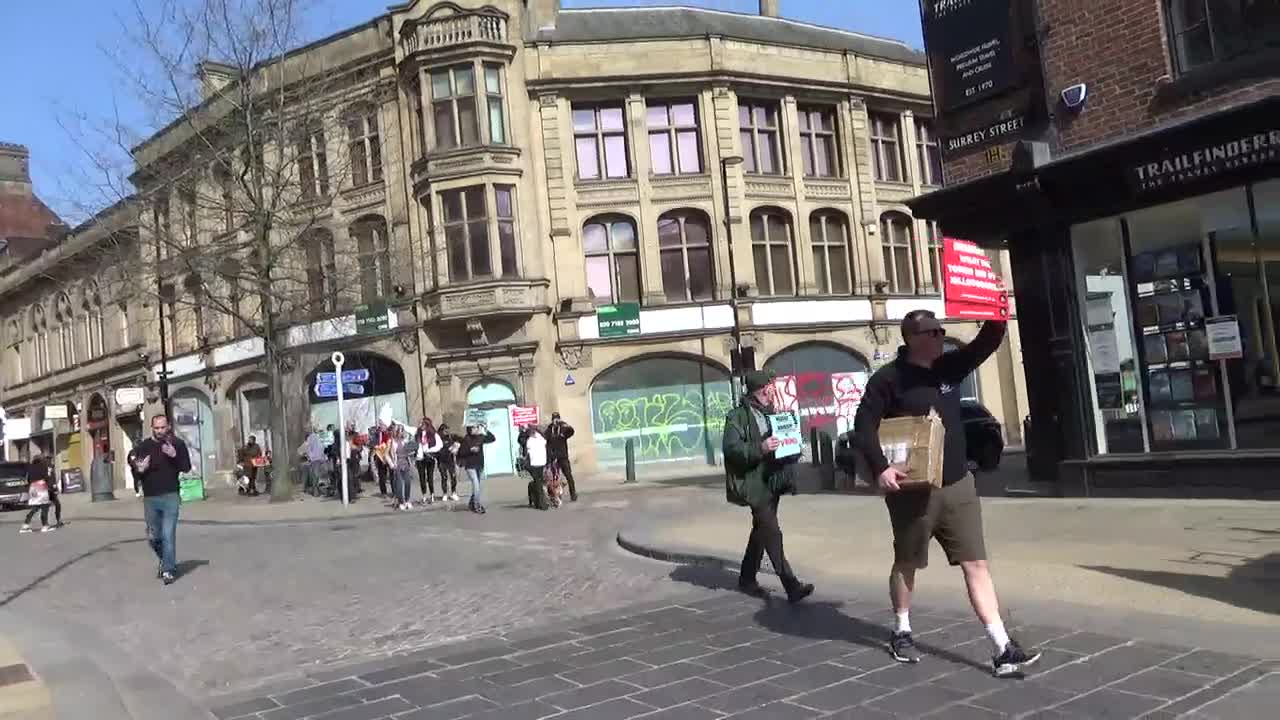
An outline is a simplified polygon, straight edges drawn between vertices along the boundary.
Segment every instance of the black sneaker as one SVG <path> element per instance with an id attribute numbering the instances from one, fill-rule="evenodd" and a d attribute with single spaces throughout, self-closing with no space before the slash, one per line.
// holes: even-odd
<path id="1" fill-rule="evenodd" d="M 921 658 L 916 648 L 910 632 L 898 632 L 894 631 L 891 635 L 888 645 L 892 656 L 898 662 L 911 664 L 918 663 Z"/>
<path id="2" fill-rule="evenodd" d="M 792 587 L 787 590 L 788 601 L 793 604 L 798 603 L 808 597 L 813 593 L 815 588 L 813 584 L 809 583 L 800 583 Z"/>
<path id="3" fill-rule="evenodd" d="M 1010 640 L 1003 653 L 993 659 L 993 674 L 997 677 L 1013 677 L 1020 676 L 1024 668 L 1030 666 L 1040 659 L 1042 653 L 1036 649 L 1030 652 L 1026 651 L 1014 640 Z"/>
<path id="4" fill-rule="evenodd" d="M 739 581 L 738 586 L 738 590 L 743 593 L 750 596 L 760 598 L 765 596 L 768 592 L 755 580 L 748 582 Z"/>
<path id="5" fill-rule="evenodd" d="M 165 586 L 173 584 L 176 581 L 177 577 L 174 573 L 170 572 L 165 572 L 161 574 L 161 578 Z"/>

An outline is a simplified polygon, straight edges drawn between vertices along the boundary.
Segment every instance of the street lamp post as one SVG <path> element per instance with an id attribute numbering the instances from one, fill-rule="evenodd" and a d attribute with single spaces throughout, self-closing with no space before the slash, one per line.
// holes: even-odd
<path id="1" fill-rule="evenodd" d="M 743 362 L 741 331 L 738 309 L 738 287 L 737 282 L 728 179 L 728 168 L 746 162 L 741 155 L 732 155 L 721 158 L 722 187 L 724 202 L 724 221 L 728 251 L 728 263 L 730 287 L 730 302 L 733 319 L 731 331 L 734 348 L 733 355 L 736 359 L 737 369 L 735 376 L 741 373 Z M 731 394 L 733 401 L 737 403 L 737 386 L 736 377 L 731 376 Z"/>

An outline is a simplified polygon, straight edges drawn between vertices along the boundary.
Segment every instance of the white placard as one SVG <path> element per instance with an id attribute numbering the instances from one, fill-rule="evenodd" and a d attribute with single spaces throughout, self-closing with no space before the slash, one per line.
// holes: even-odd
<path id="1" fill-rule="evenodd" d="M 1206 319 L 1205 326 L 1209 348 L 1209 356 L 1211 360 L 1238 359 L 1243 357 L 1243 348 L 1237 316 L 1233 315 L 1228 315 Z"/>
<path id="2" fill-rule="evenodd" d="M 1116 334 L 1113 329 L 1089 331 L 1089 339 L 1094 375 L 1103 375 L 1120 373 L 1121 369 Z"/>
<path id="3" fill-rule="evenodd" d="M 63 403 L 58 405 L 48 405 L 44 407 L 44 419 L 49 420 L 68 419 L 68 413 L 67 406 Z"/>
<path id="4" fill-rule="evenodd" d="M 143 405 L 145 401 L 145 393 L 143 388 L 134 387 L 116 388 L 115 395 L 115 401 L 118 406 L 134 406 Z"/>

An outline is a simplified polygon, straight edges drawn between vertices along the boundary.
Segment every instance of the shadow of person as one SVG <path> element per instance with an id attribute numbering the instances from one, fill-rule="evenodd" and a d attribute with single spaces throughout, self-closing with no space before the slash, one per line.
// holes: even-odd
<path id="1" fill-rule="evenodd" d="M 196 559 L 197 560 L 186 560 L 178 562 L 176 567 L 178 576 L 183 577 L 194 571 L 198 568 L 209 564 L 209 561 Z"/>
<path id="2" fill-rule="evenodd" d="M 711 590 L 737 590 L 738 573 L 729 569 L 723 565 L 710 563 L 703 564 L 685 564 L 679 565 L 670 573 L 670 577 L 673 581 L 680 582 Z"/>
<path id="3" fill-rule="evenodd" d="M 1079 567 L 1141 583 L 1159 586 L 1228 604 L 1238 608 L 1274 615 L 1280 614 L 1280 552 L 1273 552 L 1246 561 L 1230 569 L 1225 577 L 1195 572 L 1181 573 L 1172 571 L 1125 568 L 1102 565 L 1080 565 Z"/>

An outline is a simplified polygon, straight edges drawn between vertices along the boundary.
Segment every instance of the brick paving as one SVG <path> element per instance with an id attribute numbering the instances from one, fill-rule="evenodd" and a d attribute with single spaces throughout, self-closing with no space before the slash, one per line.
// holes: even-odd
<path id="1" fill-rule="evenodd" d="M 1186 718 L 1272 717 L 1280 685 L 1280 662 L 1045 626 L 1016 627 L 1014 635 L 1045 650 L 1045 657 L 1024 679 L 995 679 L 989 672 L 989 644 L 978 625 L 964 613 L 921 608 L 912 613 L 919 647 L 928 654 L 918 665 L 898 665 L 884 652 L 887 612 L 871 602 L 817 602 L 792 608 L 777 596 L 761 601 L 721 590 L 580 618 L 563 624 L 426 649 L 316 674 L 309 683 L 217 705 L 212 712 L 221 720 L 451 720 L 458 718 L 503 720 L 644 718 L 652 720 L 859 718 L 939 718 L 950 720 L 1005 718 Z"/>

